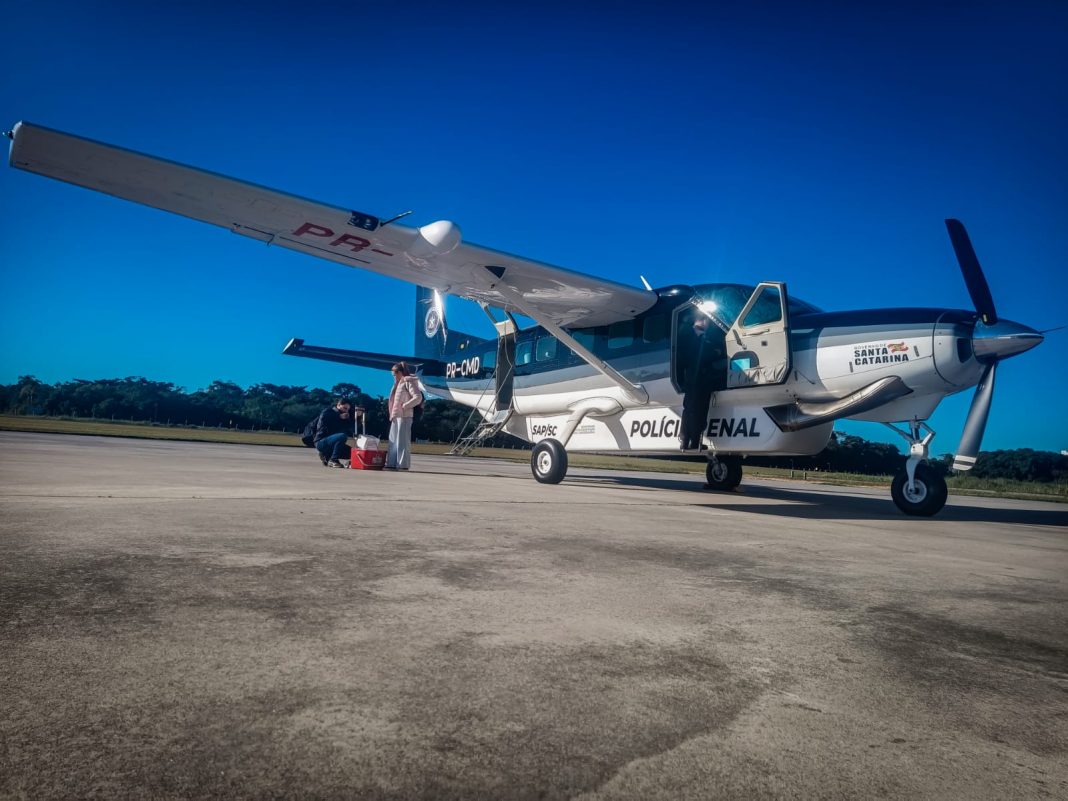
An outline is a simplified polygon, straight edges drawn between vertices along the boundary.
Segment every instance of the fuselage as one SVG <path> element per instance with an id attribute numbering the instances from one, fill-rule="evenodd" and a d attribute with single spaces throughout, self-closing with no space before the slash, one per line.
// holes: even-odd
<path id="1" fill-rule="evenodd" d="M 899 378 L 908 391 L 900 398 L 846 417 L 860 420 L 891 422 L 927 419 L 943 397 L 976 385 L 984 367 L 973 347 L 976 326 L 974 312 L 931 308 L 900 308 L 825 312 L 797 298 L 789 298 L 787 327 L 789 363 L 777 382 L 721 388 L 712 395 L 705 436 L 710 449 L 733 452 L 813 453 L 825 447 L 834 420 L 827 420 L 798 431 L 781 431 L 763 410 L 795 403 L 820 404 L 844 398 L 890 375 Z M 675 287 L 658 290 L 658 303 L 637 317 L 602 327 L 570 330 L 577 341 L 648 392 L 649 402 L 640 405 L 546 330 L 536 326 L 517 332 L 509 389 L 514 415 L 507 430 L 533 442 L 558 432 L 577 404 L 599 398 L 606 410 L 590 416 L 575 431 L 568 450 L 609 450 L 676 451 L 684 394 L 680 381 L 680 361 L 688 324 L 686 314 L 700 306 L 713 308 L 720 324 L 730 328 L 754 288 L 730 283 Z M 423 380 L 429 391 L 477 408 L 487 416 L 499 408 L 498 346 L 495 340 L 456 342 L 455 358 L 442 356 L 442 365 L 424 371 Z"/>

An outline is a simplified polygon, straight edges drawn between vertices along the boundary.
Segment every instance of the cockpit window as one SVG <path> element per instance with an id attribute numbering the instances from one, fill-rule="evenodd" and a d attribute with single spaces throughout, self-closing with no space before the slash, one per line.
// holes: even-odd
<path id="1" fill-rule="evenodd" d="M 782 303 L 778 287 L 766 286 L 761 289 L 760 294 L 741 323 L 744 328 L 781 321 L 782 317 Z"/>
<path id="2" fill-rule="evenodd" d="M 741 311 L 755 290 L 755 286 L 735 284 L 705 284 L 695 286 L 695 300 L 700 308 L 701 303 L 715 303 L 714 313 L 728 326 L 733 325 Z M 818 308 L 790 295 L 789 300 L 790 316 L 820 312 Z M 747 323 L 753 325 L 753 320 Z"/>
<path id="3" fill-rule="evenodd" d="M 695 287 L 695 297 L 699 309 L 703 306 L 711 311 L 729 327 L 734 323 L 745 304 L 753 292 L 754 287 L 734 284 L 711 284 Z"/>

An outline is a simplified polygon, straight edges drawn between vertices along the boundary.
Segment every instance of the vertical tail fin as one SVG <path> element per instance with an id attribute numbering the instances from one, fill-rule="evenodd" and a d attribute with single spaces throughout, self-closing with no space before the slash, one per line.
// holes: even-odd
<path id="1" fill-rule="evenodd" d="M 447 350 L 448 334 L 444 311 L 444 300 L 440 293 L 435 290 L 416 285 L 416 305 L 414 339 L 414 352 L 416 356 L 426 358 L 437 358 Z"/>
<path id="2" fill-rule="evenodd" d="M 449 353 L 478 342 L 491 341 L 484 338 L 448 329 L 445 313 L 445 298 L 439 291 L 416 285 L 416 303 L 414 341 L 414 352 L 417 357 L 437 359 Z"/>

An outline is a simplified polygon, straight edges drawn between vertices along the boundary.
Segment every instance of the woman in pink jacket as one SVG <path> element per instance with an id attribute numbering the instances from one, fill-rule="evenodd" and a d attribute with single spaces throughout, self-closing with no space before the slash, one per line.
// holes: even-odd
<path id="1" fill-rule="evenodd" d="M 391 367 L 395 383 L 389 397 L 389 412 L 391 423 L 389 435 L 389 445 L 385 468 L 390 469 L 408 470 L 410 465 L 410 454 L 411 432 L 415 407 L 424 402 L 418 379 L 414 376 L 406 363 L 400 362 Z"/>

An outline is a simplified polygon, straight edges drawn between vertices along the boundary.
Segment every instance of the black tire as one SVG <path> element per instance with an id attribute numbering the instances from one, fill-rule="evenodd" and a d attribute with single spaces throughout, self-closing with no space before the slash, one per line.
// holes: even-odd
<path id="1" fill-rule="evenodd" d="M 538 442 L 533 449 L 531 459 L 531 469 L 536 480 L 541 483 L 552 484 L 559 484 L 566 475 L 568 464 L 567 452 L 561 443 L 553 439 L 546 439 Z"/>
<path id="2" fill-rule="evenodd" d="M 706 488 L 723 491 L 729 491 L 734 489 L 741 483 L 743 472 L 741 458 L 736 456 L 721 456 L 714 459 L 710 459 L 706 468 Z"/>
<path id="3" fill-rule="evenodd" d="M 933 516 L 943 508 L 947 500 L 948 490 L 944 477 L 923 462 L 916 466 L 915 477 L 915 489 L 911 493 L 907 491 L 907 474 L 904 469 L 896 475 L 891 486 L 891 495 L 895 504 L 903 513 L 913 516 Z"/>

